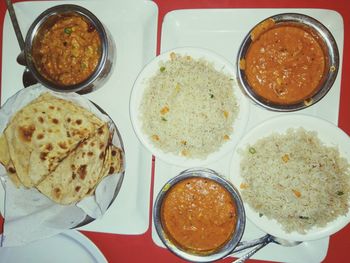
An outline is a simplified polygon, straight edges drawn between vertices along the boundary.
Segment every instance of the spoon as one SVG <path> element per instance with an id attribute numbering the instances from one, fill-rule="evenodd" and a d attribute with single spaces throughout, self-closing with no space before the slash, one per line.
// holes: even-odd
<path id="1" fill-rule="evenodd" d="M 268 234 L 263 237 L 259 239 L 256 239 L 261 243 L 255 242 L 256 246 L 251 250 L 235 261 L 232 263 L 243 263 L 258 251 L 264 247 L 268 244 L 272 242 L 283 246 L 290 247 L 298 245 L 303 242 L 299 241 L 288 241 Z M 249 247 L 247 246 L 242 249 L 236 250 L 235 248 L 234 252 L 240 251 Z"/>
<path id="2" fill-rule="evenodd" d="M 232 253 L 225 257 L 229 257 L 231 256 L 235 253 L 239 252 L 248 248 L 254 247 L 266 241 L 267 235 L 266 235 L 259 238 L 252 240 L 246 241 L 242 241 L 238 243 L 238 244 L 232 252 Z"/>
<path id="3" fill-rule="evenodd" d="M 24 50 L 25 44 L 16 16 L 13 6 L 12 1 L 10 0 L 5 0 L 7 8 L 9 12 L 10 18 L 17 38 L 21 51 L 17 58 L 17 62 L 22 65 L 26 67 L 25 68 L 23 75 L 22 80 L 24 87 L 28 87 L 29 86 L 37 83 L 37 81 L 33 75 L 28 68 L 27 68 L 24 54 Z"/>

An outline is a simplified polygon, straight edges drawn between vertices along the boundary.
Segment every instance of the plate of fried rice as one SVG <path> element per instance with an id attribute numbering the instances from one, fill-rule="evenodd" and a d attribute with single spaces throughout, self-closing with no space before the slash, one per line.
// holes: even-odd
<path id="1" fill-rule="evenodd" d="M 350 140 L 348 135 L 335 125 L 322 119 L 306 115 L 296 114 L 291 114 L 272 118 L 256 126 L 245 135 L 236 147 L 231 161 L 230 172 L 230 180 L 239 190 L 245 205 L 247 218 L 263 231 L 272 235 L 288 240 L 303 241 L 320 239 L 331 235 L 338 231 L 348 224 L 350 220 L 349 204 L 350 190 Z"/>
<path id="2" fill-rule="evenodd" d="M 163 161 L 178 166 L 199 166 L 215 161 L 232 150 L 244 133 L 249 114 L 249 101 L 243 94 L 236 82 L 234 66 L 224 58 L 212 51 L 206 49 L 190 47 L 184 47 L 164 52 L 153 60 L 141 71 L 134 84 L 130 100 L 130 116 L 136 134 L 141 142 L 150 152 Z"/>

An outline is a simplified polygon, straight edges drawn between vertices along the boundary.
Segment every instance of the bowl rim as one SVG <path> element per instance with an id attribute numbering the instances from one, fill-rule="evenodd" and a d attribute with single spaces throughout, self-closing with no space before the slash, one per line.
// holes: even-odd
<path id="1" fill-rule="evenodd" d="M 236 61 L 237 81 L 243 92 L 256 104 L 271 111 L 290 112 L 304 109 L 319 102 L 329 91 L 333 85 L 337 77 L 339 68 L 339 50 L 335 39 L 329 29 L 320 21 L 310 16 L 299 13 L 281 13 L 266 18 L 255 24 L 242 41 L 238 52 Z M 290 24 L 299 24 L 309 29 L 319 36 L 320 41 L 322 41 L 327 51 L 326 57 L 328 57 L 329 64 L 328 75 L 325 70 L 325 78 L 320 82 L 320 86 L 316 92 L 311 97 L 295 103 L 287 104 L 281 104 L 269 101 L 255 93 L 246 79 L 245 70 L 240 68 L 240 61 L 244 59 L 250 45 L 252 43 L 251 36 L 252 31 L 260 24 L 270 19 L 274 20 L 275 24 L 289 23 Z"/>
<path id="2" fill-rule="evenodd" d="M 103 71 L 108 58 L 108 54 L 109 46 L 108 35 L 103 25 L 95 15 L 87 9 L 81 6 L 73 4 L 63 4 L 61 5 L 57 5 L 47 9 L 40 14 L 32 23 L 26 35 L 24 52 L 27 66 L 37 80 L 46 87 L 59 92 L 75 92 L 83 90 L 100 77 Z M 62 15 L 70 15 L 70 14 L 82 17 L 92 23 L 97 30 L 101 41 L 101 54 L 97 66 L 87 79 L 79 83 L 72 85 L 60 85 L 42 76 L 42 75 L 36 68 L 32 54 L 32 50 L 33 44 L 38 33 L 49 18 L 56 16 L 58 17 Z"/>
<path id="3" fill-rule="evenodd" d="M 208 168 L 190 168 L 181 172 L 176 176 L 166 182 L 159 192 L 154 203 L 153 210 L 153 222 L 157 233 L 163 244 L 174 254 L 186 260 L 194 262 L 208 262 L 220 259 L 231 253 L 239 243 L 244 233 L 246 221 L 246 215 L 242 199 L 239 192 L 233 184 L 221 176 L 213 170 Z M 168 238 L 163 229 L 161 218 L 161 209 L 162 203 L 168 192 L 172 187 L 183 180 L 188 179 L 189 178 L 204 178 L 215 181 L 227 190 L 230 194 L 235 203 L 238 215 L 237 219 L 236 228 L 232 235 L 232 238 L 228 241 L 220 248 L 211 253 L 202 255 L 188 252 L 178 247 L 172 242 Z"/>

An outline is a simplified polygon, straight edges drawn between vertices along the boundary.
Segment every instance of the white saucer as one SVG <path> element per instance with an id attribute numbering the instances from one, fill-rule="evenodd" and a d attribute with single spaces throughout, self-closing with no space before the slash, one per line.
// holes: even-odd
<path id="1" fill-rule="evenodd" d="M 106 263 L 108 262 L 101 252 L 89 239 L 79 232 L 74 230 L 71 230 L 52 237 L 34 242 L 24 246 L 16 247 L 10 247 L 0 248 L 0 262 L 13 263 L 25 262 L 46 263 L 48 262 L 53 263 L 75 263 L 79 262 L 90 263 Z"/>

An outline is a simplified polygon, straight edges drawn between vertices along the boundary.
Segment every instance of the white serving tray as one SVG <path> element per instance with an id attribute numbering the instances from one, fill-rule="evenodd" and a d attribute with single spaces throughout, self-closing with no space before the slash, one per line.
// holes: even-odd
<path id="1" fill-rule="evenodd" d="M 235 64 L 238 50 L 241 42 L 252 27 L 263 19 L 279 13 L 294 12 L 306 14 L 318 19 L 331 31 L 337 42 L 340 55 L 340 66 L 337 78 L 330 92 L 318 103 L 308 108 L 297 112 L 323 118 L 337 125 L 338 119 L 340 92 L 340 85 L 344 35 L 343 30 L 343 19 L 338 13 L 330 10 L 316 9 L 194 9 L 179 10 L 168 13 L 165 17 L 162 25 L 161 46 L 162 52 L 179 47 L 188 46 L 193 46 L 211 49 Z M 325 258 L 328 249 L 329 237 L 318 241 L 305 242 L 296 247 L 288 248 L 273 244 L 269 245 L 255 254 L 252 258 L 272 261 L 300 263 L 309 262 L 320 262 Z M 157 159 L 155 163 L 154 198 L 166 181 L 173 177 L 186 168 L 169 165 Z M 265 119 L 282 114 L 265 110 L 251 102 L 251 109 L 247 129 L 248 130 Z M 206 166 L 215 170 L 225 177 L 229 176 L 231 153 L 221 160 Z M 247 221 L 246 229 L 242 240 L 249 240 L 260 237 L 265 234 L 251 223 Z M 164 247 L 159 238 L 153 226 L 152 235 L 154 242 L 158 245 Z"/>
<path id="2" fill-rule="evenodd" d="M 149 223 L 149 208 L 152 155 L 142 147 L 133 131 L 129 115 L 129 98 L 133 83 L 139 72 L 148 61 L 155 57 L 156 53 L 157 26 L 158 12 L 157 6 L 152 1 L 143 1 L 84 0 L 80 1 L 41 1 L 16 3 L 14 7 L 18 18 L 22 33 L 26 32 L 33 21 L 41 12 L 50 7 L 58 4 L 73 3 L 85 7 L 94 13 L 108 29 L 112 35 L 116 44 L 116 62 L 113 73 L 105 85 L 98 90 L 85 96 L 103 108 L 111 117 L 117 125 L 123 139 L 126 156 L 126 168 L 124 180 L 120 191 L 116 199 L 104 216 L 80 229 L 84 230 L 123 234 L 141 234 L 147 230 Z M 22 80 L 23 67 L 16 63 L 16 58 L 20 51 L 8 13 L 5 16 L 3 32 L 1 104 L 23 87 Z M 3 190 L 0 186 L 0 200 L 2 200 Z"/>

